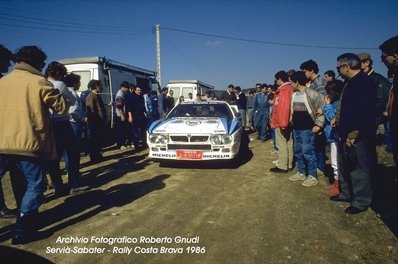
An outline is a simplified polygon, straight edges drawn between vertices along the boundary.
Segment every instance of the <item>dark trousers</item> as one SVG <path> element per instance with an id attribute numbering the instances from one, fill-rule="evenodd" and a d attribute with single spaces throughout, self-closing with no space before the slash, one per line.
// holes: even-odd
<path id="1" fill-rule="evenodd" d="M 102 143 L 104 139 L 103 132 L 105 128 L 103 125 L 97 124 L 89 124 L 89 132 L 90 130 L 89 137 L 89 153 L 91 161 L 98 161 L 102 157 L 101 153 L 102 147 Z"/>
<path id="2" fill-rule="evenodd" d="M 60 166 L 60 159 L 65 153 L 66 157 L 65 162 L 67 163 L 68 177 L 69 185 L 73 188 L 78 187 L 78 183 L 80 160 L 80 155 L 77 142 L 73 130 L 69 121 L 58 121 L 53 123 L 54 133 L 58 158 L 57 160 L 51 161 L 48 162 L 48 170 L 54 189 L 62 188 L 62 182 Z"/>
<path id="3" fill-rule="evenodd" d="M 86 151 L 87 147 L 85 145 L 86 143 L 84 142 L 83 135 L 83 126 L 81 123 L 75 122 L 70 122 L 71 127 L 75 136 L 76 142 L 79 153 L 82 152 Z"/>
<path id="4" fill-rule="evenodd" d="M 122 121 L 120 117 L 116 117 L 115 123 L 116 141 L 117 147 L 125 146 L 126 145 L 128 129 L 127 121 Z"/>
<path id="5" fill-rule="evenodd" d="M 146 143 L 146 130 L 147 126 L 146 125 L 146 121 L 142 121 L 144 122 L 134 122 L 133 121 L 131 134 L 132 138 L 132 144 L 133 142 L 135 149 L 145 147 Z"/>
<path id="6" fill-rule="evenodd" d="M 325 171 L 326 153 L 325 149 L 327 144 L 327 139 L 326 141 L 325 133 L 322 132 L 322 133 L 316 135 L 315 142 L 315 151 L 317 162 L 317 167 L 320 171 L 324 172 Z"/>
<path id="7" fill-rule="evenodd" d="M 392 116 L 390 120 L 391 139 L 392 143 L 393 158 L 396 166 L 398 166 L 398 120 L 398 116 Z"/>
<path id="8" fill-rule="evenodd" d="M 17 169 L 16 164 L 8 160 L 6 155 L 0 154 L 0 211 L 7 207 L 5 201 L 4 194 L 2 186 L 2 179 L 6 171 L 10 171 L 11 184 L 13 192 L 17 206 L 19 209 L 22 201 L 22 198 L 26 190 L 26 182 L 23 174 Z"/>
<path id="9" fill-rule="evenodd" d="M 360 209 L 366 209 L 370 206 L 372 199 L 371 173 L 374 169 L 375 164 L 374 163 L 374 141 L 367 139 L 358 139 L 355 146 L 351 147 L 347 146 L 345 142 L 339 141 L 338 144 L 338 166 L 340 171 L 339 178 L 341 186 L 341 196 L 347 199 L 351 200 L 351 205 Z"/>

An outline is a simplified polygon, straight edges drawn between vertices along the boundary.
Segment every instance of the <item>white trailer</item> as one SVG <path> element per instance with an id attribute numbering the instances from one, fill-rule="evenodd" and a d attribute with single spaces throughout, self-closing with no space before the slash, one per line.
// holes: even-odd
<path id="1" fill-rule="evenodd" d="M 120 88 L 120 85 L 124 80 L 132 84 L 140 86 L 144 90 L 149 91 L 154 90 L 159 91 L 160 87 L 156 79 L 156 72 L 122 63 L 102 57 L 81 57 L 79 58 L 71 58 L 58 60 L 58 62 L 64 64 L 68 71 L 68 73 L 72 73 L 72 72 L 81 76 L 81 86 L 79 91 L 81 92 L 88 89 L 87 85 L 89 81 L 93 79 L 102 81 L 103 89 L 101 96 L 106 107 L 107 113 L 107 122 L 110 128 L 113 128 L 114 124 L 115 107 L 114 106 L 115 95 Z"/>
<path id="2" fill-rule="evenodd" d="M 171 80 L 168 82 L 167 89 L 168 87 L 168 92 L 173 91 L 173 96 L 176 102 L 180 96 L 184 96 L 185 101 L 189 99 L 188 94 L 192 92 L 193 98 L 194 100 L 199 92 L 202 95 L 206 95 L 212 97 L 214 97 L 214 86 L 203 82 L 198 80 Z"/>

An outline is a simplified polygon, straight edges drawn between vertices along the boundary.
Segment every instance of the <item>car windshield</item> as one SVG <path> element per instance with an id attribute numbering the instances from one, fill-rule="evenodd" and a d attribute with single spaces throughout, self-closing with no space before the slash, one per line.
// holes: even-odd
<path id="1" fill-rule="evenodd" d="M 168 116 L 169 118 L 176 117 L 210 117 L 227 118 L 231 118 L 233 117 L 231 112 L 227 105 L 223 104 L 179 104 L 170 112 Z"/>

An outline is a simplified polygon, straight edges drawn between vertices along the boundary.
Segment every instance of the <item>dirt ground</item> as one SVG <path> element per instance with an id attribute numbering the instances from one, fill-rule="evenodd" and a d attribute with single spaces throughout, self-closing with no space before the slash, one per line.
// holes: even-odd
<path id="1" fill-rule="evenodd" d="M 50 189 L 47 193 L 47 203 L 41 207 L 41 230 L 48 234 L 47 238 L 25 245 L 11 246 L 10 233 L 14 220 L 0 219 L 0 255 L 13 257 L 10 263 L 202 263 L 398 263 L 398 185 L 394 173 L 391 155 L 380 150 L 380 164 L 374 186 L 375 191 L 373 208 L 359 215 L 345 215 L 344 210 L 349 204 L 331 202 L 323 190 L 328 183 L 327 177 L 321 177 L 318 186 L 307 188 L 286 179 L 295 171 L 285 175 L 277 175 L 269 172 L 276 155 L 271 152 L 271 142 L 260 143 L 252 133 L 249 149 L 240 160 L 231 165 L 218 162 L 208 163 L 196 163 L 160 164 L 147 158 L 147 151 L 141 151 L 108 149 L 104 154 L 106 159 L 98 165 L 89 165 L 87 158 L 83 158 L 81 171 L 85 179 L 93 188 L 84 194 L 52 199 Z M 7 204 L 13 206 L 8 174 L 3 180 Z M 6 263 L 2 257 L 1 263 Z"/>

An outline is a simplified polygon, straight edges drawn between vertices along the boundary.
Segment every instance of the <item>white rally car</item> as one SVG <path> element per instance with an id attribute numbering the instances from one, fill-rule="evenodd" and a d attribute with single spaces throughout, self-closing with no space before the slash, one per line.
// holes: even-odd
<path id="1" fill-rule="evenodd" d="M 242 128 L 239 116 L 236 110 L 231 107 L 228 103 L 221 101 L 190 101 L 179 104 L 171 110 L 166 119 L 154 121 L 147 131 L 147 141 L 149 149 L 149 157 L 160 160 L 224 160 L 234 158 L 239 152 L 242 134 Z"/>

